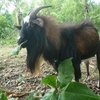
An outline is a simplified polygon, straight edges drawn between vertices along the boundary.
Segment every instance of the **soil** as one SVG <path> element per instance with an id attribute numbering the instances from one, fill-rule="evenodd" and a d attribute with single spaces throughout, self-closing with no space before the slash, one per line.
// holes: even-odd
<path id="1" fill-rule="evenodd" d="M 50 74 L 57 74 L 53 68 L 53 67 L 45 63 L 41 66 L 41 72 L 40 76 L 36 76 L 27 71 L 26 62 L 25 64 L 26 54 L 26 50 L 24 49 L 21 50 L 18 56 L 12 56 L 10 55 L 12 51 L 15 47 L 16 46 L 8 46 L 4 47 L 0 46 L 0 88 L 3 88 L 4 90 L 7 94 L 8 98 L 16 98 L 16 100 L 26 100 L 27 96 L 31 93 L 35 92 L 39 92 L 41 97 L 43 95 L 44 95 L 49 88 L 49 87 L 42 84 L 41 85 L 41 80 L 46 76 Z M 100 94 L 100 92 L 97 86 L 98 80 L 98 72 L 96 62 L 96 58 L 94 57 L 88 60 L 90 64 L 89 65 L 90 71 L 90 75 L 88 80 L 85 80 L 86 74 L 86 67 L 83 61 L 81 64 L 82 76 L 80 82 L 85 84 L 92 90 L 97 94 Z"/>

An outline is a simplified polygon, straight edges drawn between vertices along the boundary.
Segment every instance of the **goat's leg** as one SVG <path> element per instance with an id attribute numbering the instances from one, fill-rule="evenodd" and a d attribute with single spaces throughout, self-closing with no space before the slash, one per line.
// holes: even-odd
<path id="1" fill-rule="evenodd" d="M 98 50 L 97 55 L 97 65 L 99 73 L 99 78 L 97 87 L 98 86 L 100 89 L 100 50 Z"/>
<path id="2" fill-rule="evenodd" d="M 75 77 L 75 81 L 78 82 L 79 82 L 80 77 L 81 79 L 81 74 L 80 65 L 76 65 L 74 69 L 75 69 L 75 73 L 74 71 Z"/>
<path id="3" fill-rule="evenodd" d="M 100 89 L 100 42 L 99 40 L 99 45 L 96 56 L 97 58 L 97 67 L 99 72 L 99 76 L 98 85 L 97 85 Z"/>
<path id="4" fill-rule="evenodd" d="M 81 62 L 80 61 L 76 61 L 72 60 L 74 69 L 75 81 L 78 82 L 80 81 L 78 80 L 82 77 L 81 76 L 80 64 Z"/>
<path id="5" fill-rule="evenodd" d="M 99 71 L 99 77 L 98 84 L 97 85 L 100 90 L 100 69 Z"/>
<path id="6" fill-rule="evenodd" d="M 87 72 L 86 80 L 88 80 L 90 75 L 89 70 L 89 61 L 87 61 L 85 62 L 86 66 Z"/>

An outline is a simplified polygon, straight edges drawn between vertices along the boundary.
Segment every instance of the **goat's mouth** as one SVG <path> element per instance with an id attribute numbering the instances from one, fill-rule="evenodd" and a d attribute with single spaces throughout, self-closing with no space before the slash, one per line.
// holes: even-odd
<path id="1" fill-rule="evenodd" d="M 19 46 L 20 44 L 21 48 L 26 48 L 27 46 L 27 40 L 22 41 L 20 38 L 17 42 Z"/>

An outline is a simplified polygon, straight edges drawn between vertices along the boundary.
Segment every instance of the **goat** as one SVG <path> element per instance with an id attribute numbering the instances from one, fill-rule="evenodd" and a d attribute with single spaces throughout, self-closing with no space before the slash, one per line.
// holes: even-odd
<path id="1" fill-rule="evenodd" d="M 95 55 L 95 54 L 97 55 L 97 59 L 99 74 L 100 76 L 100 58 L 99 41 L 99 37 L 98 32 L 96 28 L 93 23 L 89 20 L 85 20 L 77 24 L 71 25 L 63 24 L 59 24 L 53 17 L 48 15 L 42 16 L 37 15 L 37 14 L 41 9 L 50 7 L 52 6 L 41 6 L 43 7 L 39 7 L 33 10 L 24 18 L 22 26 L 16 26 L 20 31 L 21 29 L 18 39 L 18 44 L 20 44 L 24 42 L 24 41 L 28 41 L 23 44 L 22 44 L 22 48 L 26 48 L 27 50 L 27 60 L 26 58 L 27 68 L 33 73 L 40 73 L 40 67 L 42 60 L 44 60 L 50 63 L 54 68 L 57 71 L 59 63 L 64 60 L 69 58 L 72 57 L 72 61 L 74 69 L 75 79 L 75 81 L 79 82 L 79 80 L 81 77 L 81 73 L 80 66 L 81 60 L 86 59 Z M 100 87 L 100 82 L 99 85 Z M 100 78 L 99 79 L 100 81 Z"/>

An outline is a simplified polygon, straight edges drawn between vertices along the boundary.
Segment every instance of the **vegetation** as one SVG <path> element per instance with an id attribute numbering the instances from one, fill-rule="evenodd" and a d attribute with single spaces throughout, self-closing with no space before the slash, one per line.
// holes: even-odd
<path id="1" fill-rule="evenodd" d="M 22 20 L 30 10 L 37 6 L 46 5 L 52 5 L 52 7 L 48 9 L 45 9 L 41 11 L 41 14 L 50 14 L 55 17 L 56 17 L 57 20 L 62 23 L 66 22 L 71 23 L 75 23 L 87 18 L 89 18 L 94 22 L 98 29 L 99 31 L 100 29 L 100 13 L 99 15 L 100 7 L 100 3 L 98 4 L 97 4 L 91 0 L 59 0 L 41 0 L 37 2 L 31 1 L 31 3 L 29 3 L 24 0 L 4 0 L 6 1 L 1 0 L 0 3 L 0 35 L 0 44 L 14 44 L 16 43 L 15 39 L 16 40 L 18 33 L 14 27 L 14 25 L 21 25 L 21 22 Z M 11 12 L 9 12 L 9 9 L 13 11 Z M 11 8 L 12 6 L 12 10 Z"/>

